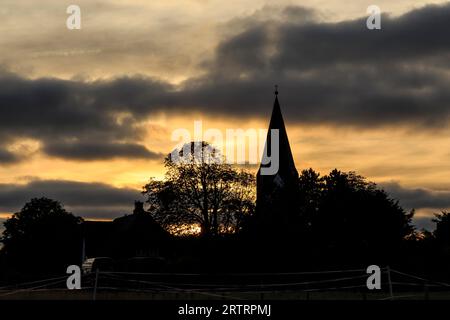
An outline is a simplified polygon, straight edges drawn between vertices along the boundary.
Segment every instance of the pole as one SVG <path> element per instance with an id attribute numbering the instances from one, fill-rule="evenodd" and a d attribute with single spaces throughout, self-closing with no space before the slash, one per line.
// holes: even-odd
<path id="1" fill-rule="evenodd" d="M 386 268 L 387 272 L 388 282 L 389 288 L 390 300 L 393 300 L 394 296 L 393 298 L 393 291 L 391 277 L 391 273 L 390 268 L 388 265 Z"/>
<path id="2" fill-rule="evenodd" d="M 424 286 L 425 300 L 429 300 L 429 287 L 428 282 L 427 280 L 424 284 Z"/>
<path id="3" fill-rule="evenodd" d="M 96 298 L 97 290 L 98 280 L 99 274 L 99 270 L 97 267 L 95 277 L 94 289 L 93 294 L 93 299 L 95 302 Z"/>

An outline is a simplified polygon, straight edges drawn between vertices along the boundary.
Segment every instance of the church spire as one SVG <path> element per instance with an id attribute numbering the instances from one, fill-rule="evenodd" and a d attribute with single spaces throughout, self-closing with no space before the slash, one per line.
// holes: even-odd
<path id="1" fill-rule="evenodd" d="M 278 98 L 279 93 L 278 89 L 278 85 L 275 85 L 275 99 L 274 103 L 271 117 L 268 130 L 267 138 L 265 146 L 266 150 L 272 150 L 271 145 L 272 145 L 271 136 L 271 130 L 278 130 L 279 144 L 279 169 L 282 174 L 289 174 L 298 175 L 294 162 L 287 133 Z"/>
<path id="2" fill-rule="evenodd" d="M 261 169 L 267 166 L 263 161 L 257 174 L 257 203 L 256 212 L 263 225 L 267 225 L 270 229 L 276 224 L 280 223 L 284 224 L 289 222 L 289 217 L 297 199 L 296 191 L 298 187 L 298 173 L 294 162 L 280 105 L 278 98 L 279 93 L 277 84 L 275 87 L 275 98 L 266 141 L 265 148 L 267 155 L 277 148 L 272 148 L 272 143 L 276 143 L 272 140 L 271 130 L 278 130 L 278 159 L 279 164 L 277 172 L 272 175 L 266 175 L 262 174 Z M 271 154 L 270 157 L 275 156 Z"/>

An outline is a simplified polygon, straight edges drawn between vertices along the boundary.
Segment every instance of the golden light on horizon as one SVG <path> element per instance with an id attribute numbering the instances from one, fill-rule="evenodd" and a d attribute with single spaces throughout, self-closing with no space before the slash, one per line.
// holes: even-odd
<path id="1" fill-rule="evenodd" d="M 444 134 L 431 138 L 431 134 L 421 133 L 413 133 L 403 129 L 378 129 L 356 130 L 334 127 L 303 125 L 294 125 L 287 120 L 287 129 L 296 165 L 299 171 L 311 167 L 324 174 L 335 168 L 345 171 L 354 170 L 375 182 L 400 181 L 407 186 L 419 185 L 432 188 L 450 187 L 445 177 L 450 175 L 450 166 L 446 160 L 448 152 L 438 146 L 450 144 L 450 135 Z M 150 177 L 163 178 L 164 170 L 162 159 L 156 160 L 134 159 L 121 159 L 86 161 L 76 161 L 60 159 L 44 155 L 35 150 L 31 160 L 0 168 L 3 183 L 26 183 L 32 179 L 69 180 L 84 182 L 100 181 L 118 187 L 127 187 L 139 190 Z M 147 137 L 142 141 L 150 150 L 166 155 L 175 148 L 177 141 L 171 141 L 171 132 L 180 128 L 188 129 L 194 137 L 194 121 L 202 120 L 204 130 L 213 128 L 222 132 L 224 137 L 227 129 L 267 129 L 267 120 L 256 119 L 239 121 L 235 119 L 200 117 L 199 114 L 173 117 L 168 116 L 153 120 L 162 129 L 158 134 L 155 126 L 149 126 Z M 268 98 L 268 111 L 272 102 Z M 227 141 L 229 145 L 239 141 Z M 420 175 L 415 174 L 419 171 Z"/>

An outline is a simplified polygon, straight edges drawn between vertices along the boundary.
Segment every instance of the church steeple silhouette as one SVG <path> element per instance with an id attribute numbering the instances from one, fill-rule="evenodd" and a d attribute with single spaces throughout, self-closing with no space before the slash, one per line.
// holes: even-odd
<path id="1" fill-rule="evenodd" d="M 275 86 L 275 98 L 266 141 L 265 149 L 269 157 L 275 156 L 269 154 L 272 149 L 271 130 L 276 129 L 278 132 L 279 155 L 278 153 L 279 164 L 278 171 L 272 175 L 263 175 L 261 169 L 268 166 L 262 163 L 257 174 L 257 189 L 256 216 L 258 221 L 258 225 L 262 232 L 267 228 L 271 230 L 270 232 L 282 231 L 285 226 L 290 224 L 291 218 L 295 213 L 297 199 L 298 179 L 298 173 L 293 158 L 278 98 L 278 86 Z M 278 226 L 280 230 L 275 230 Z"/>

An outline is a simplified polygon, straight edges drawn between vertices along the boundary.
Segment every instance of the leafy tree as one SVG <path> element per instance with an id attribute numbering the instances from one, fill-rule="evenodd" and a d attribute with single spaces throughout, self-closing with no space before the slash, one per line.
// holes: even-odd
<path id="1" fill-rule="evenodd" d="M 299 176 L 299 196 L 301 225 L 303 225 L 302 231 L 307 233 L 311 231 L 312 221 L 315 217 L 320 207 L 321 202 L 324 189 L 325 186 L 323 177 L 320 177 L 320 174 L 316 172 L 311 168 L 307 170 L 303 170 Z"/>
<path id="2" fill-rule="evenodd" d="M 436 228 L 433 233 L 434 238 L 435 238 L 438 243 L 446 245 L 450 245 L 450 212 L 444 211 L 443 212 L 439 214 L 435 214 L 435 218 L 432 221 L 436 224 Z"/>
<path id="3" fill-rule="evenodd" d="M 33 198 L 19 211 L 6 221 L 4 223 L 5 228 L 2 240 L 4 246 L 2 250 L 4 254 L 8 264 L 13 266 L 19 270 L 38 273 L 64 272 L 66 266 L 70 264 L 78 264 L 81 256 L 80 235 L 80 224 L 82 219 L 73 215 L 65 210 L 59 202 L 46 198 Z"/>
<path id="4" fill-rule="evenodd" d="M 359 249 L 376 248 L 382 250 L 399 245 L 403 240 L 414 232 L 411 222 L 414 212 L 406 213 L 402 207 L 383 190 L 378 188 L 376 184 L 353 172 L 345 173 L 335 169 L 322 178 L 314 170 L 310 169 L 302 172 L 299 179 L 300 183 L 300 191 L 302 203 L 300 209 L 300 213 L 304 225 L 303 229 L 309 230 L 309 235 L 319 243 L 328 247 L 334 247 Z"/>
<path id="5" fill-rule="evenodd" d="M 156 220 L 168 229 L 175 232 L 185 228 L 191 228 L 193 224 L 200 226 L 200 235 L 205 236 L 216 236 L 220 234 L 233 233 L 240 229 L 245 216 L 254 213 L 254 192 L 255 180 L 253 175 L 244 171 L 239 171 L 223 161 L 223 157 L 211 146 L 205 142 L 192 142 L 184 146 L 183 150 L 177 150 L 165 159 L 165 166 L 167 170 L 163 181 L 152 179 L 144 187 L 143 194 L 147 195 L 147 201 L 149 208 Z"/>

